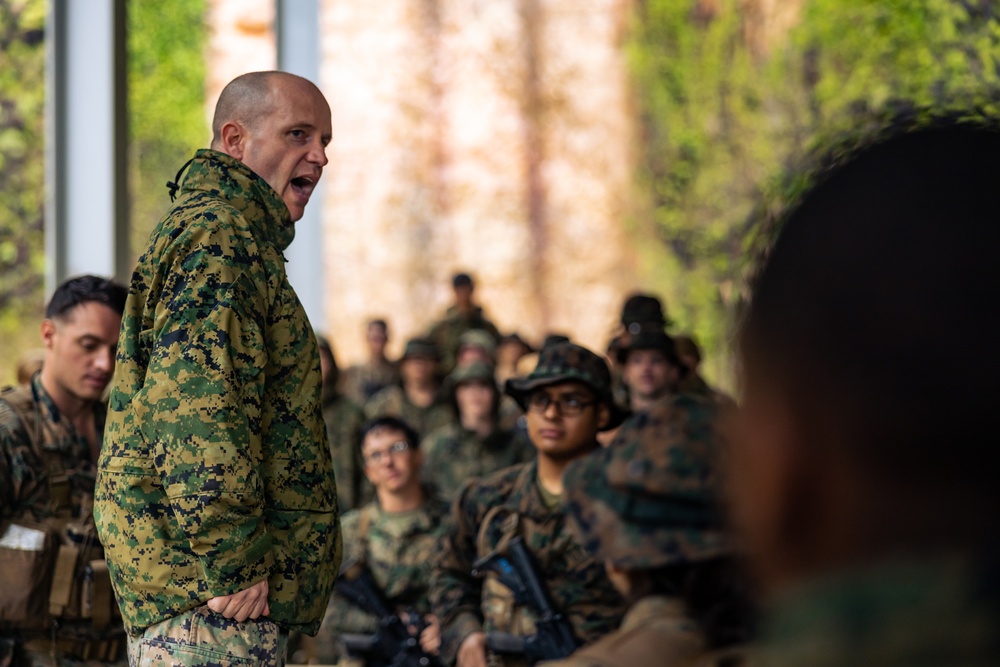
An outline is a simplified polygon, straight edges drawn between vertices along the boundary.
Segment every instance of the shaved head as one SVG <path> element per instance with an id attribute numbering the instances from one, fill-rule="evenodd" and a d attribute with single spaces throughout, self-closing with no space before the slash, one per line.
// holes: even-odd
<path id="1" fill-rule="evenodd" d="M 277 71 L 249 72 L 233 79 L 223 90 L 216 105 L 212 126 L 213 134 L 212 147 L 217 149 L 221 140 L 223 126 L 227 123 L 235 121 L 252 130 L 258 129 L 261 119 L 274 112 L 278 101 L 276 93 L 280 83 L 300 83 L 315 88 L 314 84 L 306 79 L 289 73 Z"/>

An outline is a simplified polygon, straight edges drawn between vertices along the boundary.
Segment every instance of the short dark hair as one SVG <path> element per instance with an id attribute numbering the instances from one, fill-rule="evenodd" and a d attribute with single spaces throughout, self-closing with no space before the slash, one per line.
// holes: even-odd
<path id="1" fill-rule="evenodd" d="M 371 433 L 378 431 L 385 430 L 399 432 L 404 435 L 404 439 L 412 450 L 418 449 L 420 437 L 417 431 L 403 419 L 394 416 L 384 415 L 370 419 L 362 425 L 357 442 L 357 450 L 360 452 L 367 437 Z"/>
<path id="2" fill-rule="evenodd" d="M 373 319 L 368 322 L 366 326 L 369 328 L 373 327 L 377 327 L 382 329 L 385 334 L 388 330 L 387 322 L 383 319 Z"/>
<path id="3" fill-rule="evenodd" d="M 466 273 L 457 273 L 453 276 L 452 283 L 454 288 L 457 288 L 461 286 L 466 286 L 473 287 L 473 281 L 470 275 Z"/>
<path id="4" fill-rule="evenodd" d="M 827 434 L 875 479 L 932 491 L 935 498 L 958 497 L 949 490 L 995 497 L 995 472 L 1000 464 L 1000 424 L 995 414 L 1000 398 L 1000 308 L 1000 188 L 996 188 L 996 160 L 1000 150 L 1000 131 L 957 123 L 904 133 L 868 147 L 844 162 L 808 195 L 787 218 L 756 281 L 741 332 L 741 349 L 748 378 L 765 378 L 791 399 L 810 430 Z M 955 334 L 960 331 L 962 344 L 955 345 Z"/>
<path id="5" fill-rule="evenodd" d="M 128 292 L 127 287 L 113 280 L 93 275 L 85 275 L 66 280 L 56 288 L 47 306 L 45 314 L 47 319 L 63 318 L 73 309 L 83 304 L 93 302 L 102 304 L 110 308 L 119 315 L 123 315 Z"/>

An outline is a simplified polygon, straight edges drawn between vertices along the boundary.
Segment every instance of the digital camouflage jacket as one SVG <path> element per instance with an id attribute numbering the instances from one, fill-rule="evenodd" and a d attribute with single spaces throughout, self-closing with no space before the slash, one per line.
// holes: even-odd
<path id="1" fill-rule="evenodd" d="M 535 634 L 534 617 L 527 608 L 515 605 L 512 592 L 501 584 L 491 572 L 483 581 L 471 575 L 472 564 L 479 558 L 492 553 L 505 535 L 520 535 L 531 553 L 539 579 L 547 589 L 554 607 L 568 618 L 579 641 L 588 643 L 617 628 L 625 609 L 624 601 L 608 580 L 603 563 L 595 560 L 583 547 L 573 540 L 565 526 L 566 517 L 562 508 L 547 509 L 538 487 L 537 464 L 533 461 L 500 472 L 465 486 L 455 499 L 432 577 L 431 590 L 432 609 L 441 618 L 443 635 L 442 655 L 453 658 L 462 640 L 471 633 L 482 630 L 507 632 L 520 636 Z"/>
<path id="2" fill-rule="evenodd" d="M 526 436 L 507 430 L 497 429 L 484 438 L 454 423 L 438 429 L 425 438 L 420 445 L 425 457 L 422 468 L 424 481 L 435 488 L 442 497 L 451 499 L 462 486 L 472 479 L 485 476 L 516 464 L 529 462 L 535 455 L 535 450 Z"/>
<path id="3" fill-rule="evenodd" d="M 238 160 L 212 150 L 197 151 L 174 206 L 156 227 L 134 273 L 124 315 L 98 473 L 95 515 L 123 616 L 131 635 L 219 596 L 233 594 L 262 579 L 268 579 L 270 618 L 283 628 L 316 633 L 339 567 L 341 542 L 331 459 L 321 412 L 321 383 L 317 341 L 301 305 L 286 278 L 283 252 L 295 234 L 285 204 L 269 185 Z"/>

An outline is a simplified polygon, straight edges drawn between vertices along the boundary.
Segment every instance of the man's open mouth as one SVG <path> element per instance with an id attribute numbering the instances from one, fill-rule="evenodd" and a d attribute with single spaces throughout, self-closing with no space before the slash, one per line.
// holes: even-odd
<path id="1" fill-rule="evenodd" d="M 301 196 L 308 198 L 311 194 L 317 182 L 312 177 L 306 176 L 300 176 L 292 179 L 291 184 L 296 193 Z"/>

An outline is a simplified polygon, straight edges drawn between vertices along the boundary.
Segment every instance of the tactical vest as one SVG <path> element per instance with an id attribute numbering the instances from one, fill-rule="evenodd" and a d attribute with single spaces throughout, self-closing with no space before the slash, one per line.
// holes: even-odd
<path id="1" fill-rule="evenodd" d="M 105 635 L 114 617 L 119 615 L 112 593 L 110 579 L 92 517 L 93 489 L 86 493 L 73 488 L 73 471 L 67 469 L 60 452 L 44 447 L 44 431 L 47 427 L 30 388 L 7 387 L 0 394 L 0 398 L 18 417 L 27 435 L 32 451 L 43 464 L 49 502 L 0 523 L 0 534 L 12 543 L 16 534 L 23 538 L 21 545 L 0 547 L 0 633 L 12 632 L 28 637 L 37 632 L 74 627 L 72 641 L 80 645 L 80 652 L 96 657 L 92 650 L 94 642 L 80 635 L 78 621 L 89 619 L 89 626 L 97 637 Z"/>

